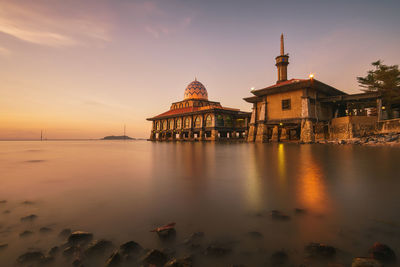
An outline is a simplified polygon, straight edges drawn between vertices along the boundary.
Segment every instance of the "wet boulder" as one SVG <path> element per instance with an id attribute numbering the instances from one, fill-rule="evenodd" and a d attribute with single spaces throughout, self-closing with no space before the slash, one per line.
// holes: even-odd
<path id="1" fill-rule="evenodd" d="M 122 258 L 119 252 L 117 251 L 115 252 L 113 252 L 110 256 L 106 261 L 106 262 L 105 266 L 108 267 L 120 266 L 122 262 Z"/>
<path id="2" fill-rule="evenodd" d="M 312 258 L 325 259 L 329 259 L 333 258 L 336 254 L 336 250 L 334 247 L 327 245 L 319 243 L 310 243 L 305 247 L 305 251 L 311 259 Z"/>
<path id="3" fill-rule="evenodd" d="M 93 238 L 93 234 L 88 232 L 80 231 L 76 231 L 72 233 L 71 233 L 68 238 L 68 243 L 71 244 L 75 245 L 80 244 L 84 244 L 90 242 Z"/>
<path id="4" fill-rule="evenodd" d="M 72 233 L 71 229 L 67 228 L 65 229 L 64 229 L 60 232 L 58 236 L 63 239 L 64 239 L 68 238 L 71 234 Z"/>
<path id="5" fill-rule="evenodd" d="M 143 257 L 142 262 L 145 264 L 149 265 L 162 266 L 167 262 L 168 258 L 166 254 L 156 249 L 152 249 Z"/>
<path id="6" fill-rule="evenodd" d="M 131 257 L 137 255 L 139 255 L 143 250 L 142 246 L 134 241 L 129 241 L 121 245 L 118 251 L 122 256 L 127 257 Z"/>
<path id="7" fill-rule="evenodd" d="M 359 257 L 358 258 L 354 258 L 352 263 L 351 267 L 383 267 L 381 266 L 383 265 L 376 260 L 371 258 L 367 258 Z"/>
<path id="8" fill-rule="evenodd" d="M 8 246 L 8 244 L 6 243 L 0 243 L 0 250 L 6 249 Z"/>
<path id="9" fill-rule="evenodd" d="M 290 219 L 290 216 L 289 216 L 285 214 L 280 211 L 276 210 L 272 210 L 270 213 L 271 218 L 275 220 L 277 220 L 286 221 Z"/>
<path id="10" fill-rule="evenodd" d="M 12 211 L 9 210 L 6 210 L 2 213 L 4 214 L 8 214 Z"/>
<path id="11" fill-rule="evenodd" d="M 271 256 L 270 260 L 271 264 L 275 266 L 276 265 L 281 265 L 285 264 L 288 260 L 288 254 L 284 251 L 278 251 L 274 253 Z"/>
<path id="12" fill-rule="evenodd" d="M 66 257 L 70 257 L 79 252 L 80 252 L 80 249 L 78 247 L 74 246 L 68 246 L 70 247 L 66 247 L 63 251 L 63 255 Z"/>
<path id="13" fill-rule="evenodd" d="M 33 205 L 34 203 L 35 202 L 31 201 L 25 200 L 27 201 L 23 201 L 22 204 L 27 205 Z"/>
<path id="14" fill-rule="evenodd" d="M 38 216 L 34 214 L 32 214 L 21 218 L 20 221 L 23 222 L 31 222 L 35 220 L 35 218 L 36 220 Z"/>
<path id="15" fill-rule="evenodd" d="M 396 256 L 394 251 L 388 246 L 384 244 L 377 242 L 369 249 L 369 255 L 370 257 L 379 261 L 383 263 L 392 263 L 396 262 Z"/>
<path id="16" fill-rule="evenodd" d="M 4 204 L 7 203 L 7 200 L 0 200 L 0 204 Z"/>
<path id="17" fill-rule="evenodd" d="M 33 251 L 31 252 L 27 252 L 21 255 L 17 258 L 17 262 L 20 264 L 39 263 L 43 261 L 45 257 L 43 253 L 39 251 Z"/>
<path id="18" fill-rule="evenodd" d="M 164 267 L 192 267 L 193 265 L 192 261 L 192 257 L 188 256 L 188 257 L 176 259 L 177 258 L 172 259 L 165 264 Z"/>
<path id="19" fill-rule="evenodd" d="M 96 256 L 105 254 L 107 251 L 108 250 L 112 249 L 113 246 L 111 241 L 103 239 L 99 240 L 96 240 L 90 243 L 84 252 L 84 254 L 88 257 Z"/>

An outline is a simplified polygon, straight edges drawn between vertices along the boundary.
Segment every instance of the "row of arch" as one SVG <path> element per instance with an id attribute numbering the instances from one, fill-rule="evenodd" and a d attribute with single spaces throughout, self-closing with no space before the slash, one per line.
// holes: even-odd
<path id="1" fill-rule="evenodd" d="M 171 109 L 175 109 L 186 108 L 191 106 L 189 102 L 186 101 L 186 102 L 177 103 L 172 105 L 171 108 Z M 198 107 L 202 107 L 204 106 L 203 102 L 198 102 L 197 104 L 193 103 L 193 106 Z"/>
<path id="2" fill-rule="evenodd" d="M 154 130 L 164 130 L 181 129 L 181 128 L 185 129 L 192 128 L 191 117 L 183 117 L 185 118 L 169 119 L 170 120 L 155 121 Z M 215 127 L 233 127 L 233 120 L 231 116 L 227 115 L 223 116 L 224 115 L 216 115 L 215 120 Z M 213 127 L 213 121 L 214 117 L 210 114 L 205 116 L 204 123 L 204 127 Z M 203 127 L 202 116 L 195 116 L 193 123 L 193 128 L 199 128 Z M 238 119 L 237 122 L 239 127 L 244 127 L 244 119 Z M 241 124 L 243 120 L 243 126 Z"/>

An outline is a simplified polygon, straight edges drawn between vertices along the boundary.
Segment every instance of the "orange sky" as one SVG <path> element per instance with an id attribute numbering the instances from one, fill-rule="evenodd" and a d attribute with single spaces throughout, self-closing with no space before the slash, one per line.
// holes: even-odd
<path id="1" fill-rule="evenodd" d="M 350 94 L 359 91 L 355 76 L 365 75 L 371 62 L 380 59 L 389 64 L 399 64 L 400 19 L 397 14 L 399 3 L 392 1 L 384 1 L 377 3 L 373 1 L 321 1 L 317 4 L 310 1 L 288 1 L 280 4 L 266 1 L 145 1 L 107 0 L 69 1 L 39 0 L 34 2 L 0 0 L 0 139 L 40 138 L 40 130 L 44 129 L 46 138 L 97 138 L 113 134 L 122 134 L 125 123 L 128 135 L 135 137 L 148 137 L 150 123 L 144 119 L 168 110 L 171 102 L 182 100 L 185 86 L 196 77 L 207 87 L 210 100 L 220 101 L 223 105 L 249 111 L 252 107 L 241 99 L 248 96 L 251 87 L 261 88 L 275 83 L 276 77 L 274 58 L 279 52 L 279 39 L 281 31 L 285 33 L 285 48 L 290 55 L 289 78 L 305 78 L 312 71 L 318 79 Z"/>

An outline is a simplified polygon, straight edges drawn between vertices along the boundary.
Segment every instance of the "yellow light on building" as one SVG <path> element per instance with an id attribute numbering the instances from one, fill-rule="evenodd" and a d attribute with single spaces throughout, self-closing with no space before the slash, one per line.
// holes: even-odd
<path id="1" fill-rule="evenodd" d="M 385 106 L 382 106 L 382 110 L 385 110 Z"/>
<path id="2" fill-rule="evenodd" d="M 310 79 L 313 79 L 314 78 L 314 74 L 312 73 L 310 73 L 309 76 Z"/>
<path id="3" fill-rule="evenodd" d="M 283 123 L 279 123 L 280 126 L 283 126 Z"/>

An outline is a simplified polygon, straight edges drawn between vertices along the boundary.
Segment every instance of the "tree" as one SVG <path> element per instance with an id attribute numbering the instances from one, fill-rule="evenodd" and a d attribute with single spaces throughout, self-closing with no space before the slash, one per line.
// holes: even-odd
<path id="1" fill-rule="evenodd" d="M 389 116 L 391 116 L 392 110 L 392 106 L 395 104 L 400 104 L 400 73 L 398 65 L 394 65 L 390 66 L 384 65 L 382 61 L 379 60 L 370 64 L 375 68 L 368 71 L 367 76 L 363 77 L 357 77 L 357 79 L 364 92 L 377 92 L 381 93 L 383 102 L 385 106 Z"/>

